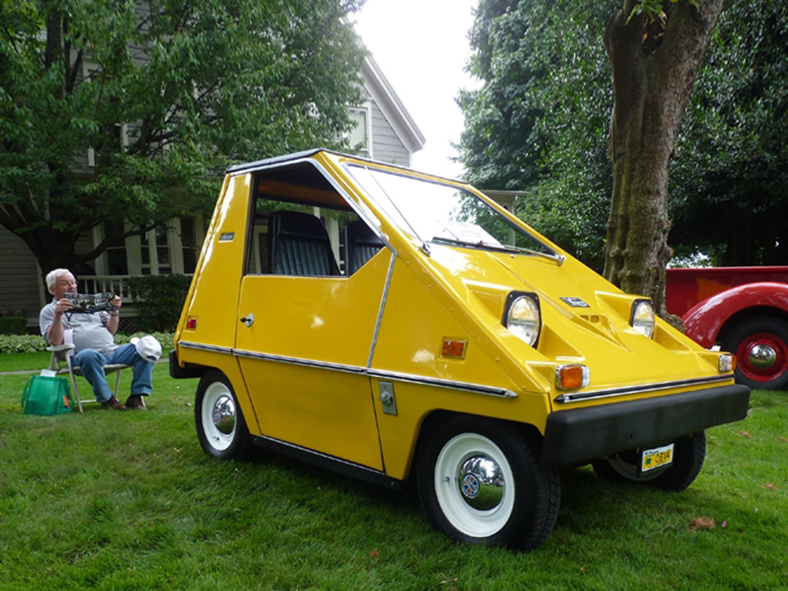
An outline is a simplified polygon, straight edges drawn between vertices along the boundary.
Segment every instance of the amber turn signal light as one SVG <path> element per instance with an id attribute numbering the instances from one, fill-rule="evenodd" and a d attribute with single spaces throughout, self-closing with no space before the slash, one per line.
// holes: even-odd
<path id="1" fill-rule="evenodd" d="M 590 369 L 582 365 L 568 365 L 556 367 L 556 388 L 563 390 L 571 390 L 583 388 L 589 385 L 590 381 Z"/>

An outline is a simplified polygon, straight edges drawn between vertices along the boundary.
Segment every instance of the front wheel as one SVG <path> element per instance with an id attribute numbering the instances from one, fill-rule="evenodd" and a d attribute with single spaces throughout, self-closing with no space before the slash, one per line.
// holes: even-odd
<path id="1" fill-rule="evenodd" d="M 431 524 L 457 541 L 481 544 L 502 545 L 527 550 L 537 548 L 551 532 L 557 518 L 560 496 L 560 483 L 557 473 L 539 466 L 533 445 L 521 434 L 509 427 L 473 417 L 457 417 L 441 425 L 429 439 L 418 462 L 417 475 L 419 494 Z"/>
<path id="2" fill-rule="evenodd" d="M 706 446 L 705 432 L 702 431 L 691 436 L 680 438 L 676 440 L 674 448 L 674 460 L 672 465 L 654 470 L 641 475 L 638 474 L 639 453 L 635 451 L 624 453 L 614 457 L 592 463 L 596 473 L 602 477 L 615 481 L 626 481 L 640 483 L 664 490 L 676 492 L 682 491 L 689 487 L 699 474 L 705 460 Z"/>
<path id="3" fill-rule="evenodd" d="M 757 317 L 743 322 L 731 330 L 722 342 L 722 349 L 735 354 L 737 362 L 735 373 L 736 381 L 755 389 L 786 389 L 788 385 L 788 323 L 777 318 Z"/>
<path id="4" fill-rule="evenodd" d="M 204 451 L 214 457 L 226 459 L 240 459 L 248 453 L 250 445 L 249 432 L 231 384 L 225 375 L 217 371 L 210 371 L 202 377 L 197 390 L 195 402 L 195 419 L 198 438 Z"/>

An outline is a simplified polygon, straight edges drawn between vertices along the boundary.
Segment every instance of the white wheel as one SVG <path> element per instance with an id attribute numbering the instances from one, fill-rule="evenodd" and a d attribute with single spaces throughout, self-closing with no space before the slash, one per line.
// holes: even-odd
<path id="1" fill-rule="evenodd" d="M 526 436 L 524 431 L 511 425 L 477 417 L 461 415 L 450 419 L 433 429 L 433 425 L 426 426 L 431 434 L 420 449 L 417 464 L 417 483 L 423 506 L 432 525 L 458 541 L 480 544 L 501 545 L 528 550 L 538 547 L 550 533 L 556 521 L 560 499 L 560 484 L 558 473 L 540 465 L 535 452 L 539 442 Z"/>
<path id="2" fill-rule="evenodd" d="M 222 458 L 239 458 L 246 453 L 249 434 L 242 413 L 230 383 L 224 375 L 212 370 L 203 377 L 198 388 L 195 403 L 195 418 L 198 436 L 202 447 L 210 455 Z"/>
<path id="3" fill-rule="evenodd" d="M 515 494 L 515 481 L 509 462 L 499 447 L 488 438 L 476 433 L 463 433 L 454 437 L 441 449 L 436 462 L 434 473 L 434 486 L 438 503 L 443 513 L 452 526 L 465 535 L 476 538 L 486 538 L 499 532 L 508 522 L 513 510 Z"/>
<path id="4" fill-rule="evenodd" d="M 201 407 L 201 422 L 206 436 L 212 447 L 219 451 L 223 451 L 229 448 L 234 439 L 236 427 L 236 409 L 232 394 L 223 382 L 213 382 L 206 389 Z"/>

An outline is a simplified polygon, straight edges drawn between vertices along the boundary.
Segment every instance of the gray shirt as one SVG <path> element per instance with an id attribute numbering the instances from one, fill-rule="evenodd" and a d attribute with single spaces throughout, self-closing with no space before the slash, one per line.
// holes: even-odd
<path id="1" fill-rule="evenodd" d="M 72 329 L 76 354 L 85 349 L 93 349 L 105 355 L 110 355 L 116 348 L 113 334 L 107 329 L 106 325 L 109 319 L 109 314 L 104 311 L 92 313 L 63 313 L 62 320 L 64 329 Z M 54 300 L 42 308 L 39 319 L 41 332 L 46 342 L 50 344 L 48 338 L 48 333 L 54 319 L 56 303 Z"/>

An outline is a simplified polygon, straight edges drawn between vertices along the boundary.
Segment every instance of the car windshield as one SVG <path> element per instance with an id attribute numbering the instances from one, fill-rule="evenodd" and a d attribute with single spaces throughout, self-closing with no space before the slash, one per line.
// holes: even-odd
<path id="1" fill-rule="evenodd" d="M 537 254 L 562 259 L 555 251 L 513 223 L 473 193 L 454 186 L 357 165 L 349 166 L 351 175 L 387 216 L 409 234 L 425 242 L 440 243 L 480 249 Z"/>

